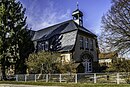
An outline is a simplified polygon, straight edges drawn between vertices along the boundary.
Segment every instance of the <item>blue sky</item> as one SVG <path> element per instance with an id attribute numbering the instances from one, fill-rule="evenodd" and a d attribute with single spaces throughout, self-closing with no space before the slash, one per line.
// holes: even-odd
<path id="1" fill-rule="evenodd" d="M 83 18 L 84 20 L 84 27 L 85 27 L 89 30 L 90 30 L 94 33 L 98 35 L 100 35 L 101 18 L 110 8 L 111 4 L 111 0 L 20 0 L 23 5 L 26 9 L 27 22 L 30 28 L 32 28 L 34 30 L 38 30 L 55 24 L 68 20 L 72 19 L 72 15 L 71 17 L 72 11 L 76 10 L 76 4 L 78 1 L 79 5 L 79 9 L 83 12 L 84 16 Z"/>

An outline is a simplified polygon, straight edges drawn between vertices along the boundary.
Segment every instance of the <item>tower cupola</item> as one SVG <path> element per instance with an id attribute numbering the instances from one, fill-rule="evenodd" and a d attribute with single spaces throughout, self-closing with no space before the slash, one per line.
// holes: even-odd
<path id="1" fill-rule="evenodd" d="M 78 2 L 77 4 L 77 8 L 74 12 L 73 10 L 72 17 L 73 15 L 73 19 L 79 26 L 83 26 L 83 13 L 79 10 L 78 6 Z"/>

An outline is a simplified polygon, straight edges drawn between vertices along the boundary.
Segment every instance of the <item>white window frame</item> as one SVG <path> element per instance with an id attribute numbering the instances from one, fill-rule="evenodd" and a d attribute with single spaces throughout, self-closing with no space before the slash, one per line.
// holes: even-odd
<path id="1" fill-rule="evenodd" d="M 92 72 L 92 59 L 85 59 L 85 62 L 83 63 L 85 68 L 85 73 L 89 73 Z"/>
<path id="2" fill-rule="evenodd" d="M 62 55 L 61 58 L 61 64 L 63 65 L 65 61 L 65 55 Z"/>

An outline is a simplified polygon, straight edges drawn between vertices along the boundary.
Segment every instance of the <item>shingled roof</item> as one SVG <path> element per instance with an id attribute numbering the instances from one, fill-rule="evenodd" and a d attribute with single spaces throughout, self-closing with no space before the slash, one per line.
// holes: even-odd
<path id="1" fill-rule="evenodd" d="M 49 27 L 36 31 L 35 32 L 35 33 L 32 39 L 34 42 L 34 40 L 38 40 L 42 38 L 44 36 L 46 36 L 46 39 L 50 38 L 52 36 L 57 34 L 61 34 L 75 30 L 80 30 L 85 32 L 94 36 L 97 36 L 90 31 L 83 27 L 76 24 L 73 20 L 68 20 L 70 21 L 63 22 Z"/>
<path id="2" fill-rule="evenodd" d="M 90 34 L 91 35 L 96 36 L 96 35 L 92 33 L 92 32 L 81 26 L 80 26 L 72 20 L 68 20 L 70 21 L 63 22 L 49 27 L 36 31 L 35 32 L 34 37 L 33 35 L 32 41 L 39 41 L 40 39 L 45 40 L 49 39 L 55 35 L 56 35 L 58 34 L 63 36 L 61 40 L 60 39 L 62 48 L 60 51 L 68 51 L 72 50 L 75 44 L 76 40 L 76 38 L 78 30 L 85 32 L 86 34 Z"/>

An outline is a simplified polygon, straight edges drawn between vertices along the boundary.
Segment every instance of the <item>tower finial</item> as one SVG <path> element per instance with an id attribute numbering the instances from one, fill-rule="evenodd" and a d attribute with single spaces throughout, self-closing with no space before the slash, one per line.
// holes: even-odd
<path id="1" fill-rule="evenodd" d="M 83 14 L 79 9 L 79 3 L 77 1 L 76 7 L 77 7 L 75 11 L 74 10 L 72 14 L 73 18 L 73 19 L 75 22 L 76 23 L 80 26 L 83 26 Z"/>
<path id="2" fill-rule="evenodd" d="M 77 1 L 77 9 L 79 9 L 79 3 Z"/>

